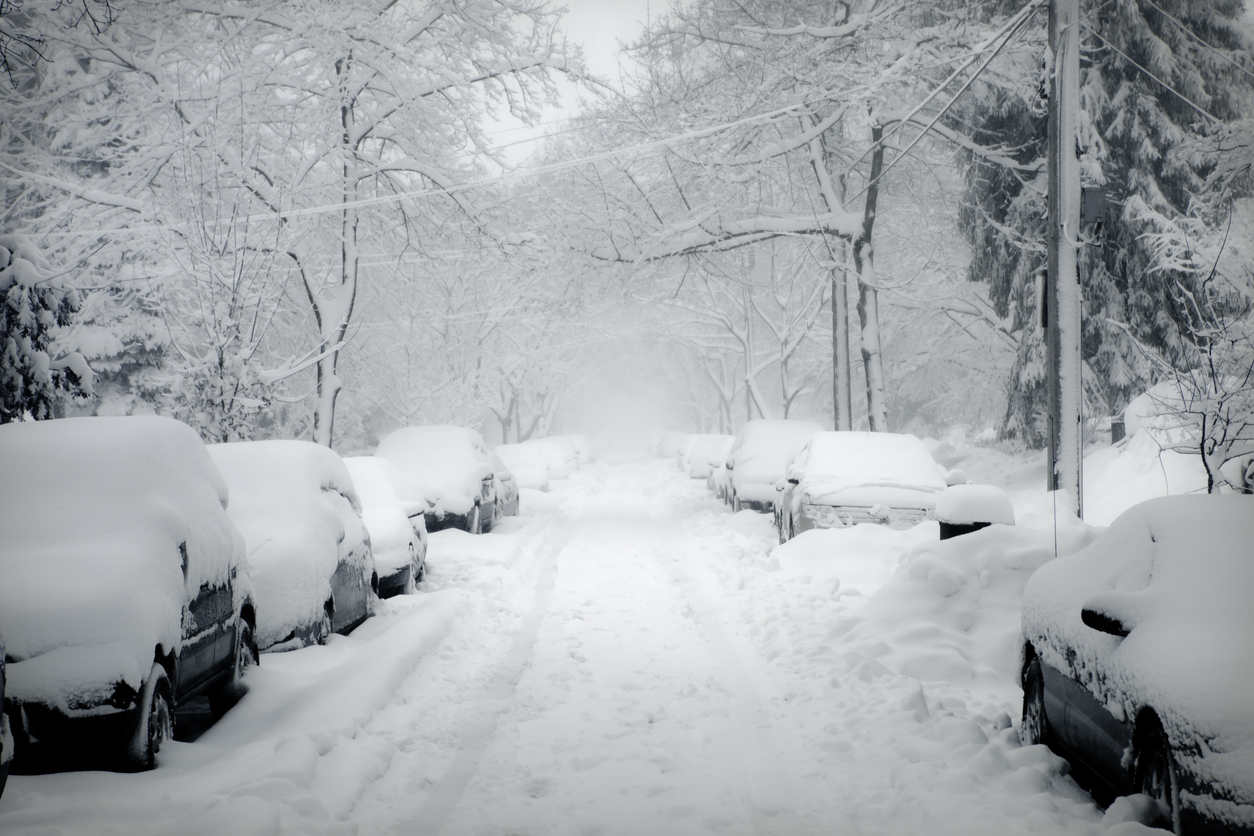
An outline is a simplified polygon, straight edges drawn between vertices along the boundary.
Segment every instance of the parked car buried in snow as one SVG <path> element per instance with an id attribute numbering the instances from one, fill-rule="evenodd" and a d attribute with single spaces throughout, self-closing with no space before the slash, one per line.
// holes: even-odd
<path id="1" fill-rule="evenodd" d="M 814 422 L 791 420 L 758 419 L 747 422 L 738 434 L 726 459 L 727 479 L 725 499 L 735 512 L 746 508 L 762 512 L 774 511 L 776 497 L 776 482 L 784 476 L 787 465 L 813 434 L 821 430 Z"/>
<path id="2" fill-rule="evenodd" d="M 1089 772 L 1117 794 L 1144 793 L 1152 801 L 1147 822 L 1185 833 L 1254 833 L 1254 606 L 1254 563 L 1249 554 L 1254 537 L 1254 498 L 1241 495 L 1197 495 L 1158 498 L 1129 508 L 1087 549 L 1046 563 L 1029 579 L 1022 601 L 1024 699 L 1021 737 L 1026 744 L 1045 743 Z"/>
<path id="3" fill-rule="evenodd" d="M 679 458 L 680 468 L 691 478 L 708 479 L 716 466 L 722 464 L 726 459 L 734 440 L 734 436 L 718 434 L 696 434 L 689 436 L 689 440 Z"/>
<path id="4" fill-rule="evenodd" d="M 0 710 L 0 796 L 2 796 L 10 770 L 13 756 L 14 742 L 9 721 L 8 714 Z M 5 648 L 2 634 L 0 636 L 0 708 L 3 707 L 5 688 L 5 667 L 4 654 Z"/>
<path id="5" fill-rule="evenodd" d="M 368 529 L 380 599 L 412 591 L 415 584 L 423 580 L 428 545 L 424 517 L 421 513 L 410 518 L 404 503 L 397 496 L 393 485 L 395 477 L 392 466 L 385 460 L 369 456 L 343 458 L 362 503 L 362 519 Z"/>
<path id="6" fill-rule="evenodd" d="M 492 451 L 502 460 L 514 476 L 518 487 L 542 491 L 549 491 L 548 466 L 543 451 L 535 445 L 527 444 L 501 444 Z"/>
<path id="7" fill-rule="evenodd" d="M 227 514 L 228 490 L 196 432 L 171 418 L 145 417 L 76 418 L 0 425 L 0 631 L 6 640 L 5 707 L 18 771 L 28 759 L 54 765 L 152 767 L 163 742 L 172 736 L 175 707 L 206 693 L 216 714 L 224 711 L 242 694 L 244 670 L 256 659 L 256 622 L 244 541 Z"/>
<path id="8" fill-rule="evenodd" d="M 252 580 L 258 607 L 257 638 L 260 649 L 286 650 L 324 641 L 332 633 L 347 634 L 367 618 L 378 583 L 358 493 L 342 459 L 329 448 L 308 441 L 276 440 L 209 445 L 208 450 L 230 489 L 231 502 L 227 511 L 247 543 Z"/>
<path id="9" fill-rule="evenodd" d="M 781 543 L 811 528 L 832 528 L 864 523 L 883 524 L 895 529 L 907 529 L 929 518 L 947 484 L 941 470 L 921 441 L 912 435 L 868 432 L 826 431 L 813 434 L 789 465 L 784 479 L 777 484 L 776 515 Z"/>
<path id="10" fill-rule="evenodd" d="M 487 449 L 480 434 L 472 429 L 446 425 L 403 427 L 388 435 L 377 447 L 375 455 L 391 462 L 397 474 L 396 489 L 401 499 L 409 502 L 432 501 L 435 506 L 425 515 L 428 533 L 455 527 L 477 535 L 491 530 L 496 502 L 493 471 Z"/>

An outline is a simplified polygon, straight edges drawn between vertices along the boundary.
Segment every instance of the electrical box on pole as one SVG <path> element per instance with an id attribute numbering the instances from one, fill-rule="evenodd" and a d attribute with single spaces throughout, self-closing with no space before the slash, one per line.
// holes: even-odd
<path id="1" fill-rule="evenodd" d="M 1050 0 L 1049 26 L 1050 66 L 1049 154 L 1048 159 L 1048 290 L 1046 294 L 1046 341 L 1049 358 L 1049 403 L 1050 415 L 1047 489 L 1064 491 L 1073 512 L 1082 517 L 1082 415 L 1081 296 L 1078 263 L 1081 205 L 1080 162 L 1078 157 L 1079 97 L 1079 0 Z"/>

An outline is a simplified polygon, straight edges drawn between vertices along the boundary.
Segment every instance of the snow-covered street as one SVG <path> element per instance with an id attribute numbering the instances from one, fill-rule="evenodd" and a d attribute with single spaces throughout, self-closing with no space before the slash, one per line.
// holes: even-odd
<path id="1" fill-rule="evenodd" d="M 801 565 L 778 550 L 769 515 L 728 512 L 699 481 L 686 479 L 667 461 L 594 464 L 547 494 L 524 491 L 522 513 L 483 538 L 449 530 L 432 535 L 428 579 L 421 594 L 390 599 L 354 634 L 290 653 L 264 655 L 245 700 L 195 743 L 169 743 L 155 772 L 133 775 L 94 772 L 12 777 L 0 807 L 0 833 L 150 833 L 573 834 L 1064 833 L 1133 832 L 1122 801 L 1104 816 L 1044 746 L 1020 747 L 1016 733 L 1019 693 L 1012 671 L 1001 673 L 1018 618 L 997 608 L 1031 568 L 1030 544 L 998 571 L 985 568 L 957 594 L 936 581 L 940 569 L 892 571 L 920 535 L 882 530 L 823 571 Z M 919 598 L 918 585 L 948 594 Z M 842 564 L 859 583 L 839 582 Z"/>

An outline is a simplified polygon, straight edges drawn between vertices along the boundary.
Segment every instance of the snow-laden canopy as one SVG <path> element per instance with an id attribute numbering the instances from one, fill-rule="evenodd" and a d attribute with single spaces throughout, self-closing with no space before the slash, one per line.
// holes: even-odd
<path id="1" fill-rule="evenodd" d="M 397 473 L 396 490 L 401 499 L 411 501 L 424 498 L 435 502 L 436 513 L 468 514 L 479 494 L 482 480 L 491 477 L 492 472 L 486 446 L 479 433 L 471 429 L 447 425 L 400 428 L 381 440 L 374 455 L 390 461 Z"/>
<path id="2" fill-rule="evenodd" d="M 422 514 L 415 515 L 413 524 L 394 488 L 395 470 L 389 462 L 377 457 L 364 456 L 343 458 L 361 500 L 363 520 L 369 532 L 376 569 L 381 577 L 389 576 L 410 564 L 419 545 L 414 525 L 424 525 Z"/>
<path id="3" fill-rule="evenodd" d="M 244 540 L 226 515 L 227 488 L 196 433 L 185 425 L 164 417 L 77 418 L 0 425 L 0 625 L 9 659 L 7 696 L 65 708 L 65 700 L 110 693 L 119 679 L 138 689 L 153 664 L 154 648 L 177 649 L 181 643 L 184 605 L 202 586 L 226 584 L 233 568 L 245 564 Z"/>
<path id="4" fill-rule="evenodd" d="M 245 537 L 257 605 L 257 640 L 262 649 L 283 640 L 292 630 L 318 623 L 324 613 L 323 605 L 331 596 L 330 579 L 341 562 L 355 561 L 364 568 L 370 559 L 361 501 L 344 461 L 330 449 L 307 441 L 277 440 L 210 445 L 209 452 L 231 491 L 230 517 Z"/>

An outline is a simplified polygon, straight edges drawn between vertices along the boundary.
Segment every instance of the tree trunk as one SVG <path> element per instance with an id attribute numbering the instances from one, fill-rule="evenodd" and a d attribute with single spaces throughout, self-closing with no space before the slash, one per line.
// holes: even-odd
<path id="1" fill-rule="evenodd" d="M 846 274 L 848 259 L 847 242 L 842 242 L 841 249 L 846 264 L 831 269 L 833 370 L 834 428 L 840 431 L 852 430 L 852 402 L 849 345 L 849 318 Z"/>
<path id="2" fill-rule="evenodd" d="M 877 292 L 875 288 L 874 255 L 871 242 L 878 195 L 878 180 L 883 168 L 882 126 L 877 123 L 872 126 L 873 151 L 869 185 L 867 191 L 862 234 L 854 243 L 853 250 L 854 262 L 858 277 L 859 300 L 857 307 L 861 328 L 861 351 L 865 373 L 869 430 L 876 432 L 887 432 L 887 416 L 878 311 Z"/>

